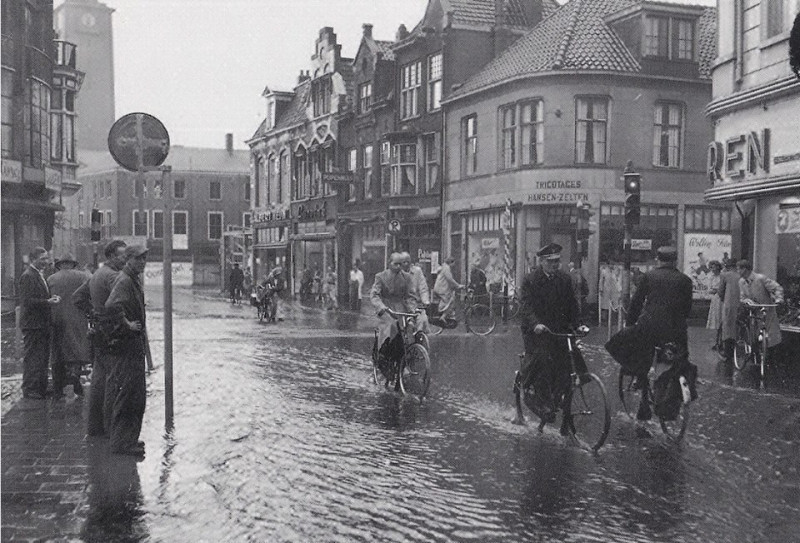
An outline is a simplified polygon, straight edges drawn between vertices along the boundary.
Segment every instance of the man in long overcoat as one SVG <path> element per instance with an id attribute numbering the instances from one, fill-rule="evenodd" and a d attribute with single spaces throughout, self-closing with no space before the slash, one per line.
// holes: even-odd
<path id="1" fill-rule="evenodd" d="M 140 277 L 144 270 L 148 251 L 146 247 L 132 244 L 125 249 L 126 263 L 116 280 L 105 305 L 112 338 L 117 344 L 111 349 L 114 357 L 107 392 L 113 394 L 114 400 L 111 418 L 110 445 L 112 453 L 139 456 L 144 455 L 144 443 L 137 440 L 140 434 L 146 403 L 145 359 L 147 346 L 145 333 L 146 327 L 145 302 Z"/>
<path id="2" fill-rule="evenodd" d="M 737 264 L 737 268 L 740 278 L 739 283 L 740 299 L 743 303 L 768 304 L 777 304 L 783 302 L 784 292 L 780 284 L 762 274 L 753 272 L 751 263 L 747 260 L 740 260 Z M 782 339 L 776 308 L 766 308 L 766 324 L 768 335 L 768 347 L 771 349 L 781 343 Z"/>
<path id="3" fill-rule="evenodd" d="M 722 301 L 721 318 L 721 334 L 720 338 L 723 347 L 720 357 L 729 362 L 732 360 L 736 337 L 736 324 L 740 303 L 739 275 L 736 269 L 736 261 L 733 259 L 729 259 L 724 262 L 725 269 L 720 275 L 720 282 L 719 289 L 717 294 Z"/>
<path id="4" fill-rule="evenodd" d="M 125 265 L 125 253 L 126 243 L 121 240 L 111 240 L 104 249 L 105 263 L 80 288 L 73 293 L 72 302 L 92 319 L 94 328 L 91 341 L 94 349 L 94 355 L 89 403 L 89 411 L 87 427 L 87 434 L 92 437 L 108 437 L 110 429 L 110 419 L 113 406 L 113 396 L 106 393 L 106 387 L 114 357 L 110 351 L 108 340 L 103 328 L 106 318 L 105 304 L 109 296 L 117 276 Z"/>
<path id="5" fill-rule="evenodd" d="M 91 360 L 88 335 L 88 322 L 85 313 L 72 304 L 67 302 L 75 291 L 91 277 L 88 273 L 78 269 L 78 262 L 68 253 L 54 262 L 56 272 L 46 280 L 51 294 L 60 296 L 66 302 L 57 304 L 52 308 L 53 332 L 52 370 L 54 394 L 57 398 L 63 396 L 64 385 L 71 384 L 76 395 L 83 395 L 80 379 L 80 369 Z"/>

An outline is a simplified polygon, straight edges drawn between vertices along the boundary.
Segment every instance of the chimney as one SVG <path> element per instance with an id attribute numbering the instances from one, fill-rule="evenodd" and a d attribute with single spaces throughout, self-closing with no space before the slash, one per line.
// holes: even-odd
<path id="1" fill-rule="evenodd" d="M 397 31 L 396 36 L 396 41 L 401 41 L 408 37 L 409 33 L 405 25 L 404 24 L 400 24 Z"/>
<path id="2" fill-rule="evenodd" d="M 301 69 L 298 78 L 298 85 L 302 83 L 310 78 L 309 73 L 308 71 L 305 72 Z"/>
<path id="3" fill-rule="evenodd" d="M 225 146 L 229 156 L 233 156 L 233 134 L 228 132 L 225 136 Z"/>
<path id="4" fill-rule="evenodd" d="M 372 24 L 364 23 L 366 24 L 362 24 L 363 36 L 363 37 L 368 38 L 372 38 L 372 32 L 373 26 Z"/>

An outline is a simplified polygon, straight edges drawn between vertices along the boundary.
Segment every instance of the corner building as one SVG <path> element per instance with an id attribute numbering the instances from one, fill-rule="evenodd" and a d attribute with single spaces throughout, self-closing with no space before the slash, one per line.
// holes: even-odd
<path id="1" fill-rule="evenodd" d="M 708 146 L 708 180 L 713 186 L 706 191 L 706 200 L 710 202 L 733 202 L 736 211 L 733 215 L 733 254 L 751 260 L 756 271 L 776 280 L 783 286 L 787 302 L 796 310 L 800 309 L 800 80 L 791 72 L 787 51 L 792 22 L 800 11 L 800 0 L 720 0 L 719 5 L 719 53 L 713 68 L 713 98 L 706 110 L 715 127 L 713 139 Z M 783 319 L 782 330 L 800 333 L 800 318 Z"/>
<path id="2" fill-rule="evenodd" d="M 589 202 L 594 214 L 583 273 L 590 285 L 590 301 L 596 301 L 608 276 L 618 278 L 623 264 L 624 190 L 621 176 L 628 160 L 641 175 L 641 223 L 633 230 L 632 266 L 644 271 L 652 266 L 656 248 L 673 244 L 679 249 L 679 267 L 695 266 L 696 250 L 686 241 L 693 236 L 724 234 L 730 228 L 730 209 L 703 203 L 703 191 L 706 187 L 704 140 L 713 131 L 703 112 L 711 96 L 710 70 L 715 54 L 715 9 L 706 7 L 630 0 L 571 0 L 445 99 L 446 181 L 443 194 L 444 250 L 460 257 L 463 274 L 474 263 L 483 267 L 495 291 L 502 287 L 505 255 L 509 255 L 510 280 L 519 285 L 526 272 L 536 265 L 535 252 L 552 241 L 564 246 L 563 261 L 580 263 L 576 242 L 577 202 Z"/>

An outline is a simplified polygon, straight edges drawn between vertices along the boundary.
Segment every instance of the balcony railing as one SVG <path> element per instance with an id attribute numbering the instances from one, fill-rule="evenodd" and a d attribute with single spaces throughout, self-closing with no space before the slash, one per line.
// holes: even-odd
<path id="1" fill-rule="evenodd" d="M 69 42 L 58 40 L 54 40 L 54 57 L 57 66 L 66 66 L 76 70 L 77 54 L 77 48 L 75 44 Z"/>

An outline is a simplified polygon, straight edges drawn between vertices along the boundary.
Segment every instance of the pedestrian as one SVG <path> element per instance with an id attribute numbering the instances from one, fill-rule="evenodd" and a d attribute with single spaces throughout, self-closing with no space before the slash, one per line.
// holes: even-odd
<path id="1" fill-rule="evenodd" d="M 350 271 L 349 278 L 349 291 L 350 309 L 360 313 L 362 300 L 362 289 L 364 281 L 364 275 L 360 268 L 360 260 L 356 258 Z"/>
<path id="2" fill-rule="evenodd" d="M 52 307 L 60 302 L 59 296 L 51 294 L 45 278 L 44 272 L 50 264 L 50 256 L 47 250 L 41 247 L 35 247 L 29 254 L 29 264 L 19 278 L 20 324 L 23 337 L 23 375 L 22 388 L 24 398 L 39 400 L 46 398 L 48 375 L 48 365 L 50 354 Z"/>
<path id="3" fill-rule="evenodd" d="M 732 361 L 736 338 L 737 327 L 736 325 L 739 311 L 740 301 L 739 276 L 736 270 L 736 259 L 730 258 L 725 261 L 725 269 L 721 274 L 717 295 L 721 301 L 720 330 L 720 340 L 722 347 L 718 352 L 720 359 L 728 362 Z"/>
<path id="4" fill-rule="evenodd" d="M 428 284 L 423 271 L 419 265 L 412 264 L 410 253 L 406 252 L 401 252 L 401 269 L 411 277 L 411 288 L 410 293 L 418 309 L 423 309 L 430 305 L 430 294 Z M 415 332 L 420 332 L 429 333 L 430 329 L 428 317 L 425 311 L 421 311 L 418 316 L 416 322 L 416 328 Z"/>
<path id="5" fill-rule="evenodd" d="M 90 362 L 90 352 L 88 335 L 88 321 L 85 313 L 71 303 L 59 303 L 52 308 L 53 326 L 52 372 L 54 397 L 64 397 L 64 386 L 72 384 L 75 395 L 83 396 L 83 391 L 80 379 L 81 368 Z M 54 265 L 56 272 L 46 280 L 51 293 L 69 301 L 73 293 L 91 277 L 88 273 L 78 268 L 78 263 L 72 255 L 66 254 L 55 261 Z"/>
<path id="6" fill-rule="evenodd" d="M 114 359 L 110 344 L 110 339 L 105 326 L 107 322 L 105 305 L 118 274 L 125 264 L 126 258 L 125 254 L 126 244 L 123 240 L 112 240 L 104 248 L 105 263 L 72 295 L 72 303 L 88 316 L 91 328 L 90 337 L 93 354 L 89 402 L 89 410 L 87 426 L 87 434 L 91 437 L 108 437 L 110 429 L 111 415 L 113 404 L 113 396 L 107 392 L 108 381 Z"/>
<path id="7" fill-rule="evenodd" d="M 309 298 L 312 294 L 313 285 L 314 281 L 314 275 L 313 271 L 306 266 L 303 270 L 301 275 L 300 282 L 300 298 L 302 302 L 307 302 Z"/>
<path id="8" fill-rule="evenodd" d="M 438 310 L 443 320 L 454 319 L 455 315 L 455 294 L 458 289 L 463 289 L 465 285 L 462 285 L 455 280 L 452 274 L 451 267 L 455 260 L 453 256 L 447 256 L 438 273 L 434 286 L 433 292 L 439 298 Z"/>
<path id="9" fill-rule="evenodd" d="M 469 287 L 473 292 L 474 299 L 483 303 L 488 303 L 487 275 L 481 266 L 481 258 L 476 258 L 470 271 L 469 282 Z"/>
<path id="10" fill-rule="evenodd" d="M 112 348 L 114 359 L 109 380 L 110 390 L 114 397 L 110 432 L 110 446 L 113 454 L 144 456 L 144 442 L 138 441 L 146 405 L 145 359 L 147 349 L 145 303 L 140 277 L 146 265 L 148 249 L 141 245 L 132 245 L 125 248 L 126 264 L 117 277 L 105 306 L 112 339 L 116 341 L 116 346 Z"/>
<path id="11" fill-rule="evenodd" d="M 325 276 L 325 281 L 323 287 L 323 302 L 326 310 L 339 310 L 337 295 L 337 277 L 333 266 L 329 266 L 328 271 Z"/>
<path id="12" fill-rule="evenodd" d="M 741 260 L 736 263 L 739 276 L 740 302 L 747 304 L 777 304 L 782 303 L 784 293 L 780 284 L 762 274 L 753 272 L 752 264 L 747 260 Z M 773 354 L 776 347 L 781 343 L 782 339 L 776 308 L 771 307 L 766 309 L 765 323 L 768 334 L 768 348 Z M 770 359 L 775 355 L 771 354 Z"/>
<path id="13" fill-rule="evenodd" d="M 721 328 L 722 306 L 722 300 L 719 295 L 722 265 L 719 261 L 711 260 L 708 265 L 711 275 L 709 286 L 709 291 L 711 298 L 706 326 L 707 329 L 717 330 L 717 334 L 715 343 L 712 349 L 718 351 L 721 347 Z"/>
<path id="14" fill-rule="evenodd" d="M 244 272 L 242 287 L 242 296 L 249 299 L 252 290 L 253 280 L 251 269 L 247 267 Z"/>
<path id="15" fill-rule="evenodd" d="M 229 280 L 230 297 L 233 304 L 237 303 L 237 300 L 241 300 L 243 284 L 244 282 L 244 274 L 238 262 L 234 262 L 230 275 Z"/>
<path id="16" fill-rule="evenodd" d="M 583 316 L 583 312 L 586 305 L 586 299 L 588 295 L 588 284 L 582 273 L 581 269 L 576 267 L 574 262 L 569 262 L 568 271 L 573 287 L 574 292 L 579 306 L 579 315 Z M 636 267 L 635 271 L 639 269 Z"/>

